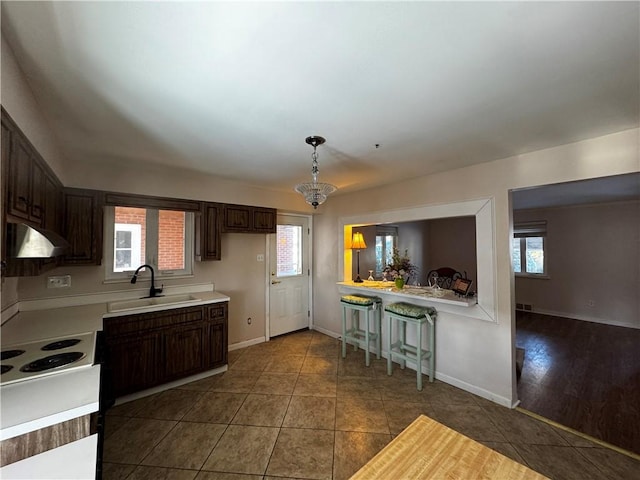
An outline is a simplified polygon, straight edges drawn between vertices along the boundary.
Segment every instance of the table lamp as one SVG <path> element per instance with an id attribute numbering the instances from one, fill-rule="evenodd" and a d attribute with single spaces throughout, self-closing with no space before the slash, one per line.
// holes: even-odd
<path id="1" fill-rule="evenodd" d="M 360 276 L 359 269 L 359 259 L 360 249 L 367 249 L 363 236 L 362 232 L 355 232 L 353 235 L 351 249 L 357 249 L 357 276 L 353 283 L 364 283 Z"/>

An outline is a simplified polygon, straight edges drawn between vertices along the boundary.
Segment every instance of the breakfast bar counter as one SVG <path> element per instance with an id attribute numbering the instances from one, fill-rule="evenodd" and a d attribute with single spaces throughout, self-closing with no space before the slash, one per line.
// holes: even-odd
<path id="1" fill-rule="evenodd" d="M 421 415 L 354 475 L 350 480 L 395 479 L 441 479 L 445 478 L 478 479 L 542 480 L 548 478 L 525 466 L 443 425 L 428 417 Z"/>
<path id="2" fill-rule="evenodd" d="M 398 289 L 392 281 L 365 281 L 361 283 L 349 282 L 337 282 L 339 294 L 362 294 L 380 297 L 384 304 L 402 301 L 422 306 L 429 306 L 435 308 L 439 312 L 451 313 L 461 316 L 487 320 L 491 320 L 482 307 L 478 305 L 476 297 L 463 297 L 458 295 L 451 290 L 421 286 L 405 285 L 402 289 Z"/>

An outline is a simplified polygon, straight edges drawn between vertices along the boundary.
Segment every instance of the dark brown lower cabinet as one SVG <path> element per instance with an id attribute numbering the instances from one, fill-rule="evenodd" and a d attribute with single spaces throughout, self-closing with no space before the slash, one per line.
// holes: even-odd
<path id="1" fill-rule="evenodd" d="M 228 332 L 228 302 L 211 304 L 108 318 L 104 320 L 104 329 L 113 390 L 116 397 L 133 393 L 227 364 Z"/>
<path id="2" fill-rule="evenodd" d="M 108 343 L 108 349 L 115 394 L 118 396 L 139 391 L 157 384 L 158 374 L 158 364 L 160 357 L 160 339 L 158 333 L 137 333 L 135 334 L 121 336 Z"/>
<path id="3" fill-rule="evenodd" d="M 206 356 L 207 325 L 204 322 L 183 327 L 174 327 L 163 334 L 164 346 L 164 369 L 166 380 L 171 380 L 181 378 L 207 369 Z"/>

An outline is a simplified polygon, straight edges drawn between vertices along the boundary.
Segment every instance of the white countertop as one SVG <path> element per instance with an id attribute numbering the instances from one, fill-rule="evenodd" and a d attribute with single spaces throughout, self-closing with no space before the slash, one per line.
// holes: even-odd
<path id="1" fill-rule="evenodd" d="M 438 304 L 446 304 L 467 307 L 477 304 L 475 298 L 461 297 L 456 295 L 452 290 L 444 289 L 434 289 L 431 287 L 426 287 L 406 285 L 401 289 L 396 288 L 394 282 L 390 281 L 385 282 L 381 281 L 365 281 L 361 283 L 349 282 L 338 282 L 338 285 L 352 288 L 368 292 L 369 294 L 382 293 L 392 294 L 399 297 L 414 298 L 418 298 Z"/>
<path id="2" fill-rule="evenodd" d="M 10 438 L 90 413 L 98 411 L 99 379 L 100 366 L 96 365 L 6 385 L 0 386 L 0 440 Z M 1 330 L 1 346 L 30 342 L 36 340 L 61 337 L 69 335 L 102 330 L 103 319 L 108 317 L 228 301 L 229 297 L 223 293 L 212 291 L 201 291 L 197 293 L 198 300 L 185 303 L 162 305 L 112 313 L 107 313 L 107 302 L 52 308 L 47 308 L 46 301 L 42 301 L 41 309 L 28 309 L 19 312 L 3 323 Z M 56 300 L 55 306 L 60 306 L 60 301 Z"/>

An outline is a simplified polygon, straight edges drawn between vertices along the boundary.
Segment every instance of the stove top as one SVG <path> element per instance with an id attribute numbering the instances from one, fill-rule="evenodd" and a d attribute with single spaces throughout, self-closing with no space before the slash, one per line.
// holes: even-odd
<path id="1" fill-rule="evenodd" d="M 89 332 L 57 338 L 52 338 L 14 345 L 4 346 L 0 354 L 1 365 L 0 376 L 0 385 L 4 385 L 69 371 L 73 369 L 84 368 L 92 365 L 94 360 L 95 338 L 95 332 Z"/>

